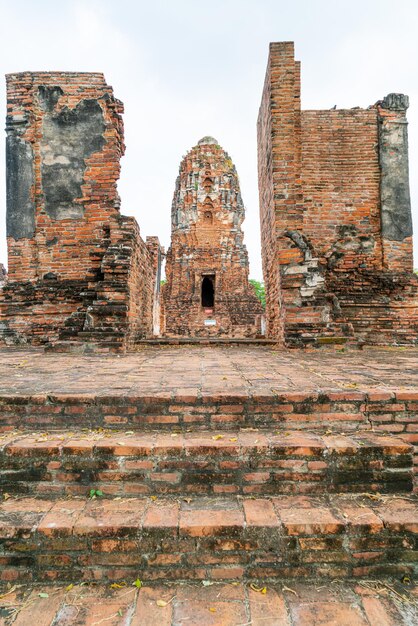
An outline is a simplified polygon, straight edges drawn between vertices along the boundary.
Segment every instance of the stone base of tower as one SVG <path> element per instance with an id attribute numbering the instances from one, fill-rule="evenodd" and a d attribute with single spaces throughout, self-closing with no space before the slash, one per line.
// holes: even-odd
<path id="1" fill-rule="evenodd" d="M 200 298 L 168 298 L 163 291 L 162 322 L 162 336 L 167 337 L 208 337 L 231 338 L 261 338 L 264 334 L 264 319 L 263 310 L 260 303 L 256 297 L 250 293 L 246 296 L 221 296 L 214 307 L 202 307 Z"/>

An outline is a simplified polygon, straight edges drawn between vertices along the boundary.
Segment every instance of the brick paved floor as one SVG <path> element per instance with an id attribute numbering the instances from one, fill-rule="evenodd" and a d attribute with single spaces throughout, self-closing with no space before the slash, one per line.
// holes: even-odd
<path id="1" fill-rule="evenodd" d="M 418 586 L 406 587 L 399 583 L 394 584 L 383 581 L 353 584 L 334 581 L 326 585 L 290 583 L 266 587 L 266 594 L 241 584 L 183 585 L 144 587 L 138 591 L 135 587 L 128 586 L 116 589 L 100 586 L 75 586 L 69 590 L 65 588 L 37 587 L 18 587 L 0 592 L 0 626 L 26 626 L 30 624 L 38 626 L 122 626 L 399 626 L 415 626 L 418 622 Z"/>
<path id="2" fill-rule="evenodd" d="M 195 395 L 199 393 L 250 394 L 272 394 L 278 391 L 304 391 L 385 388 L 409 389 L 418 387 L 418 350 L 397 348 L 335 351 L 277 351 L 267 346 L 195 347 L 150 347 L 123 356 L 103 355 L 48 354 L 38 349 L 0 349 L 0 394 L 19 394 L 65 392 L 69 393 L 125 394 L 172 392 Z"/>

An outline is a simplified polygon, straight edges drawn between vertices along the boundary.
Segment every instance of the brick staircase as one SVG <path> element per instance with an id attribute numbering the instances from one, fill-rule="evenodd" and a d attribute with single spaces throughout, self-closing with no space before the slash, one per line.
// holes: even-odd
<path id="1" fill-rule="evenodd" d="M 0 397 L 0 488 L 4 496 L 0 508 L 0 581 L 47 582 L 146 580 L 275 580 L 285 578 L 344 578 L 416 575 L 417 571 L 418 502 L 414 493 L 415 430 L 416 418 L 417 393 L 413 391 L 348 391 L 321 393 L 292 392 L 257 396 L 232 395 L 226 390 L 207 395 L 175 394 L 156 389 L 152 396 L 84 394 L 22 395 Z M 103 496 L 89 497 L 91 490 L 102 492 Z"/>

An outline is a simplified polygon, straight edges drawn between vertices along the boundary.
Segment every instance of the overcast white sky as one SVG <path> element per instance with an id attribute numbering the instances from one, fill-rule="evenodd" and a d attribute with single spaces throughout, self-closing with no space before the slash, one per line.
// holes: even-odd
<path id="1" fill-rule="evenodd" d="M 256 122 L 270 41 L 295 40 L 297 57 L 302 63 L 302 108 L 366 107 L 391 92 L 402 92 L 410 95 L 409 126 L 411 186 L 415 227 L 418 231 L 418 2 L 414 0 L 261 0 L 48 0 L 0 0 L 0 74 L 28 70 L 101 71 L 125 105 L 125 140 L 127 145 L 119 188 L 122 199 L 122 213 L 136 216 L 143 236 L 158 235 L 165 246 L 169 245 L 171 200 L 181 157 L 204 135 L 213 135 L 229 153 L 237 167 L 247 214 L 244 226 L 252 277 L 261 279 L 256 154 Z M 2 173 L 0 179 L 0 261 L 6 262 L 5 231 L 5 185 Z M 0 89 L 0 116 L 6 112 L 4 79 Z M 4 172 L 4 149 L 0 153 L 0 171 Z"/>

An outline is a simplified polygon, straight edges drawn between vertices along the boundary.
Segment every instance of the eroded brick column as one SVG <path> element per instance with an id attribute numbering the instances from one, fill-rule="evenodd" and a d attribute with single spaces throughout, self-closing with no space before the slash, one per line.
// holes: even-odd
<path id="1" fill-rule="evenodd" d="M 285 236 L 287 228 L 291 230 L 299 225 L 302 218 L 299 184 L 300 172 L 300 91 L 299 86 L 300 68 L 294 59 L 294 46 L 292 42 L 271 43 L 264 88 L 258 121 L 258 161 L 263 270 L 266 288 L 266 311 L 268 336 L 283 339 L 283 310 L 280 271 L 280 265 L 301 257 L 300 251 L 288 243 Z"/>
<path id="2" fill-rule="evenodd" d="M 151 255 L 154 278 L 153 306 L 152 313 L 152 317 L 153 335 L 160 336 L 161 328 L 161 302 L 160 298 L 161 290 L 162 262 L 164 254 L 164 248 L 161 247 L 158 237 L 154 236 L 148 236 L 146 239 L 146 244 L 148 251 Z"/>
<path id="3" fill-rule="evenodd" d="M 381 197 L 381 208 L 383 255 L 384 264 L 387 269 L 392 270 L 412 272 L 413 268 L 412 231 L 412 218 L 409 183 L 408 138 L 406 112 L 409 105 L 409 99 L 407 95 L 391 93 L 378 104 L 379 126 L 379 146 L 381 177 L 380 193 Z"/>

